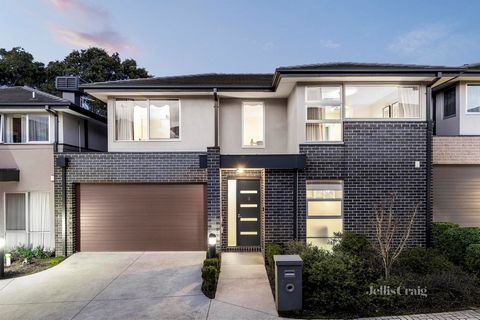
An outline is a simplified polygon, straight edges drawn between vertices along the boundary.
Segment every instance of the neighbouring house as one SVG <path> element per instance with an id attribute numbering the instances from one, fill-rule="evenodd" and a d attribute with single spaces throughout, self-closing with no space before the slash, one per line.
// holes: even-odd
<path id="1" fill-rule="evenodd" d="M 433 205 L 434 221 L 446 221 L 468 226 L 480 227 L 480 64 L 471 64 L 462 66 L 462 70 L 456 77 L 445 77 L 433 88 L 435 103 L 435 135 L 433 139 Z"/>
<path id="2" fill-rule="evenodd" d="M 5 237 L 7 249 L 20 245 L 42 246 L 48 249 L 55 248 L 55 230 L 61 229 L 61 225 L 55 226 L 54 219 L 54 151 L 66 152 L 107 151 L 106 130 L 106 119 L 83 108 L 66 99 L 60 98 L 29 87 L 0 87 L 0 237 Z M 75 97 L 79 94 L 71 92 L 71 96 Z"/>
<path id="3" fill-rule="evenodd" d="M 432 123 L 431 86 L 443 77 L 455 77 L 463 68 L 410 65 L 347 63 L 331 63 L 277 68 L 273 74 L 204 74 L 82 84 L 82 90 L 108 104 L 108 152 L 72 153 L 56 153 L 57 160 L 69 159 L 68 165 L 55 167 L 56 248 L 59 254 L 81 251 L 205 250 L 209 233 L 216 235 L 218 248 L 224 251 L 260 251 L 267 242 L 285 243 L 294 238 L 325 247 L 340 231 L 353 231 L 373 238 L 375 234 L 375 207 L 396 192 L 395 215 L 406 222 L 418 205 L 418 210 L 411 233 L 410 244 L 425 245 L 431 222 L 430 185 Z M 66 236 L 60 231 L 65 216 Z"/>

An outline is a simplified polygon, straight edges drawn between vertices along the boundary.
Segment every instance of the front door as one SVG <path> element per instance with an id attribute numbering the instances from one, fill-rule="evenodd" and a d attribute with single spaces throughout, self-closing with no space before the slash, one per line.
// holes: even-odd
<path id="1" fill-rule="evenodd" d="M 256 246 L 260 245 L 260 181 L 251 179 L 237 179 L 237 245 L 242 246 Z"/>

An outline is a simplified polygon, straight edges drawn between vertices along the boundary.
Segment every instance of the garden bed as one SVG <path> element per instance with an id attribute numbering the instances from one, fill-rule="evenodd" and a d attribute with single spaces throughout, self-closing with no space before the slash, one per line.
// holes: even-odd
<path id="1" fill-rule="evenodd" d="M 331 252 L 307 245 L 303 242 L 290 242 L 286 248 L 273 244 L 266 244 L 266 266 L 272 288 L 274 279 L 272 260 L 274 254 L 299 254 L 303 260 L 303 312 L 282 314 L 284 316 L 303 318 L 351 318 L 371 316 L 385 316 L 465 310 L 480 306 L 480 228 L 464 228 L 452 224 L 436 223 L 433 232 L 433 248 L 416 247 L 404 249 L 387 275 L 382 265 L 382 259 L 375 244 L 364 237 L 350 233 L 343 234 L 339 242 L 334 245 Z"/>
<path id="2" fill-rule="evenodd" d="M 53 252 L 40 247 L 33 248 L 26 246 L 19 246 L 7 252 L 11 255 L 11 265 L 4 268 L 4 278 L 13 278 L 33 274 L 50 268 L 58 264 L 64 260 L 64 257 L 59 256 L 55 257 Z"/>
<path id="3" fill-rule="evenodd" d="M 28 263 L 24 263 L 21 261 L 16 261 L 12 262 L 11 266 L 5 268 L 5 272 L 4 279 L 18 277 L 33 274 L 50 268 L 58 264 L 61 260 L 57 257 L 52 258 L 43 258 L 38 259 L 34 258 Z"/>

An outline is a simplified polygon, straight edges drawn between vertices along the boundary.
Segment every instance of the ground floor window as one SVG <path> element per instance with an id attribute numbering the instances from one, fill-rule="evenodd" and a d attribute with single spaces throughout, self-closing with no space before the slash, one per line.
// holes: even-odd
<path id="1" fill-rule="evenodd" d="M 51 239 L 52 219 L 50 209 L 50 192 L 27 192 L 23 193 L 5 193 L 5 223 L 6 243 L 9 248 L 21 245 L 29 245 L 35 247 L 39 246 L 47 248 L 52 248 L 52 243 Z"/>
<path id="2" fill-rule="evenodd" d="M 343 223 L 342 219 L 343 213 L 343 181 L 307 181 L 306 191 L 307 207 L 307 242 L 322 248 L 331 249 L 331 242 L 335 237 L 337 233 L 342 232 L 343 228 Z"/>

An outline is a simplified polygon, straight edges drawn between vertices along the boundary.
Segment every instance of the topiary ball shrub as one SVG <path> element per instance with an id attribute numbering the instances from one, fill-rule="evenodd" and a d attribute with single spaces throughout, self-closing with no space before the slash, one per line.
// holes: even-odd
<path id="1" fill-rule="evenodd" d="M 220 271 L 221 263 L 220 256 L 216 257 L 218 258 L 205 259 L 203 265 L 201 272 L 202 274 L 202 279 L 203 279 L 201 288 L 203 293 L 210 299 L 214 299 L 215 297 Z"/>
<path id="2" fill-rule="evenodd" d="M 477 275 L 480 275 L 480 244 L 472 244 L 467 247 L 465 255 L 465 266 L 467 270 Z"/>

